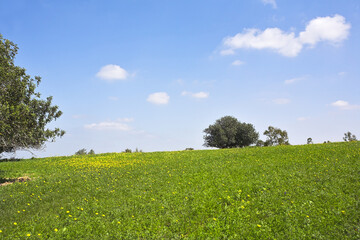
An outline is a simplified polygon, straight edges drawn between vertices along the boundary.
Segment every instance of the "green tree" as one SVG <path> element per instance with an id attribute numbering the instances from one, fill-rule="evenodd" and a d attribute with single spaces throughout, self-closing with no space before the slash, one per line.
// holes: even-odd
<path id="1" fill-rule="evenodd" d="M 307 140 L 307 144 L 313 144 L 313 142 L 312 138 L 309 137 Z"/>
<path id="2" fill-rule="evenodd" d="M 20 149 L 40 149 L 46 141 L 54 141 L 56 137 L 60 137 L 64 135 L 64 131 L 58 128 L 53 129 L 53 130 L 46 128 L 47 124 L 61 116 L 62 112 L 58 110 L 58 106 L 52 106 L 52 96 L 48 97 L 44 100 L 40 99 L 40 93 L 34 90 L 39 85 L 41 78 L 37 76 L 33 78 L 27 74 L 25 69 L 15 65 L 14 61 L 18 48 L 14 43 L 6 39 L 0 34 L 0 154 L 6 152 L 14 152 Z"/>
<path id="3" fill-rule="evenodd" d="M 351 142 L 349 141 L 357 141 L 357 140 L 356 136 L 349 131 L 346 133 L 344 133 L 344 135 L 343 140 L 347 142 L 347 141 Z"/>
<path id="4" fill-rule="evenodd" d="M 79 150 L 74 154 L 77 155 L 86 155 L 87 154 L 87 150 L 84 148 Z"/>
<path id="5" fill-rule="evenodd" d="M 128 148 L 124 150 L 124 153 L 132 153 L 132 150 Z"/>
<path id="6" fill-rule="evenodd" d="M 224 148 L 228 148 L 241 147 L 248 146 L 254 143 L 258 140 L 259 135 L 252 124 L 244 123 L 239 122 L 237 119 L 231 116 L 226 116 L 217 120 L 213 125 L 209 125 L 209 127 L 204 130 L 205 135 L 204 136 L 205 141 L 204 146 L 209 147 Z"/>
<path id="7" fill-rule="evenodd" d="M 263 133 L 266 137 L 267 135 L 267 139 L 264 144 L 265 146 L 284 145 L 289 145 L 288 135 L 286 131 L 281 129 L 270 126 L 269 126 L 267 130 Z"/>
<path id="8" fill-rule="evenodd" d="M 96 152 L 92 149 L 87 153 L 90 155 L 94 155 L 95 153 Z"/>

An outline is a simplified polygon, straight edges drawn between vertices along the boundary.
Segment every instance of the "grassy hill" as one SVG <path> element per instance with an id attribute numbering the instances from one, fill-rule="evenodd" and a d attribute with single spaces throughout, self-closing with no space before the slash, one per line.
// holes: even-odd
<path id="1" fill-rule="evenodd" d="M 18 181 L 11 184 L 0 186 L 0 239 L 158 239 L 162 238 L 169 239 L 354 239 L 360 239 L 360 142 L 352 142 L 294 146 L 215 150 L 141 153 L 118 153 L 22 160 L 17 162 L 0 162 L 0 183 L 23 176 L 25 182 Z"/>

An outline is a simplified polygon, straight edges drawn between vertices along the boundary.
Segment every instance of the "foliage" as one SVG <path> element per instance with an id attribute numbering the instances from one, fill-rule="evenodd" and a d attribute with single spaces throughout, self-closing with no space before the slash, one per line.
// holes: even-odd
<path id="1" fill-rule="evenodd" d="M 77 155 L 86 155 L 87 154 L 87 150 L 84 148 L 79 150 L 74 154 Z"/>
<path id="2" fill-rule="evenodd" d="M 359 175 L 360 169 L 360 142 L 337 143 L 295 146 L 279 146 L 268 148 L 253 148 L 124 154 L 120 153 L 49 158 L 0 163 L 0 179 L 16 178 L 27 175 L 33 180 L 25 182 L 18 182 L 0 187 L 0 239 L 215 239 L 360 239 L 359 193 L 360 189 Z"/>
<path id="3" fill-rule="evenodd" d="M 313 142 L 312 138 L 308 138 L 307 140 L 307 144 L 313 144 Z"/>
<path id="4" fill-rule="evenodd" d="M 186 148 L 185 151 L 190 151 L 194 150 L 194 148 Z"/>
<path id="5" fill-rule="evenodd" d="M 95 153 L 96 152 L 92 149 L 87 153 L 90 155 L 94 155 Z"/>
<path id="6" fill-rule="evenodd" d="M 256 143 L 256 146 L 261 147 L 265 146 L 265 142 L 259 139 Z"/>
<path id="7" fill-rule="evenodd" d="M 132 150 L 128 148 L 124 150 L 124 153 L 132 153 Z"/>
<path id="8" fill-rule="evenodd" d="M 134 152 L 136 153 L 140 152 L 144 152 L 140 149 L 136 148 Z"/>
<path id="9" fill-rule="evenodd" d="M 269 126 L 267 130 L 263 133 L 266 137 L 267 135 L 267 139 L 264 144 L 265 146 L 284 145 L 289 145 L 288 135 L 286 131 L 281 129 L 270 126 Z"/>
<path id="10" fill-rule="evenodd" d="M 40 93 L 36 92 L 35 88 L 40 84 L 41 78 L 37 76 L 33 78 L 26 74 L 25 69 L 15 65 L 14 61 L 18 48 L 13 42 L 3 38 L 0 33 L 0 154 L 4 152 L 13 152 L 20 149 L 38 149 L 42 147 L 47 140 L 54 141 L 56 137 L 60 137 L 64 135 L 64 131 L 57 128 L 51 130 L 46 128 L 47 124 L 61 116 L 62 112 L 58 110 L 58 106 L 52 106 L 52 96 L 48 97 L 44 100 L 40 99 Z"/>
<path id="11" fill-rule="evenodd" d="M 204 130 L 205 135 L 204 138 L 205 141 L 204 146 L 210 147 L 223 148 L 228 148 L 243 147 L 248 146 L 254 143 L 258 140 L 259 135 L 252 124 L 244 123 L 239 122 L 237 119 L 231 116 L 226 116 L 217 120 L 213 125 L 209 125 L 209 127 Z"/>
<path id="12" fill-rule="evenodd" d="M 357 141 L 357 140 L 356 136 L 349 131 L 346 133 L 344 133 L 344 135 L 343 140 L 347 142 L 348 141 Z"/>

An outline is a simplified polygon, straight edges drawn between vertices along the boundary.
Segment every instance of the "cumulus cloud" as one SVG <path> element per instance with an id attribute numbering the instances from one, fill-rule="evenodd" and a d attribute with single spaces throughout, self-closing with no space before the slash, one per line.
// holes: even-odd
<path id="1" fill-rule="evenodd" d="M 233 50 L 243 48 L 266 49 L 272 49 L 287 57 L 294 57 L 300 52 L 302 48 L 302 44 L 296 38 L 294 33 L 286 33 L 281 30 L 277 28 L 268 28 L 263 31 L 256 29 L 245 29 L 243 33 L 239 33 L 232 37 L 225 38 L 224 45 L 228 47 Z"/>
<path id="2" fill-rule="evenodd" d="M 290 100 L 286 98 L 277 98 L 279 99 L 275 99 L 272 101 L 276 104 L 282 105 L 290 103 Z"/>
<path id="3" fill-rule="evenodd" d="M 239 66 L 243 64 L 244 64 L 244 62 L 239 60 L 236 60 L 232 62 L 232 65 L 235 66 Z"/>
<path id="4" fill-rule="evenodd" d="M 354 105 L 350 104 L 346 101 L 342 100 L 337 100 L 339 101 L 336 101 L 330 104 L 334 107 L 336 107 L 343 110 L 349 110 L 360 109 L 360 105 Z"/>
<path id="5" fill-rule="evenodd" d="M 310 44 L 308 45 L 313 46 L 321 41 L 327 41 L 336 44 L 340 43 L 348 37 L 350 27 L 350 24 L 346 23 L 345 18 L 338 14 L 333 17 L 319 17 L 314 19 L 310 21 L 306 27 L 305 31 L 301 32 L 299 36 L 300 41 L 304 44 Z"/>
<path id="6" fill-rule="evenodd" d="M 84 126 L 86 129 L 103 130 L 107 130 L 126 131 L 130 131 L 131 129 L 132 128 L 121 119 L 116 120 L 118 121 L 106 121 L 98 123 L 87 124 Z"/>
<path id="7" fill-rule="evenodd" d="M 183 96 L 191 96 L 189 97 L 201 99 L 207 98 L 209 97 L 209 93 L 205 92 L 199 92 L 195 93 L 184 91 L 180 94 Z"/>
<path id="8" fill-rule="evenodd" d="M 277 5 L 275 0 L 262 0 L 262 1 L 265 5 L 267 4 L 271 5 L 275 10 L 277 7 Z"/>
<path id="9" fill-rule="evenodd" d="M 278 28 L 268 28 L 263 31 L 256 29 L 246 29 L 241 33 L 239 33 L 234 36 L 225 38 L 223 44 L 225 49 L 220 52 L 221 55 L 229 55 L 223 53 L 233 53 L 237 49 L 269 49 L 275 51 L 284 56 L 289 57 L 294 57 L 298 55 L 306 44 L 311 47 L 313 47 L 319 42 L 325 41 L 335 44 L 339 44 L 348 37 L 351 25 L 345 21 L 344 17 L 340 15 L 336 15 L 332 17 L 319 17 L 312 20 L 308 23 L 304 31 L 300 33 L 297 37 L 294 32 L 285 32 Z"/>
<path id="10" fill-rule="evenodd" d="M 170 98 L 168 94 L 165 92 L 155 92 L 157 93 L 153 93 L 148 96 L 147 101 L 151 103 L 159 105 L 163 105 L 168 103 Z"/>
<path id="11" fill-rule="evenodd" d="M 303 80 L 303 78 L 301 77 L 297 78 L 294 78 L 285 80 L 284 83 L 288 85 L 291 84 L 292 84 L 299 81 Z"/>
<path id="12" fill-rule="evenodd" d="M 128 76 L 129 75 L 126 70 L 117 65 L 109 64 L 110 65 L 103 66 L 100 70 L 96 75 L 99 78 L 106 81 L 111 82 L 118 80 L 125 80 Z"/>

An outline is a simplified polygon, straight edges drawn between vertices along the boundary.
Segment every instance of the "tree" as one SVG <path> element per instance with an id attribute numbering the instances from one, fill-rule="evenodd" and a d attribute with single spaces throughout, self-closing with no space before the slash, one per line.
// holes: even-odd
<path id="1" fill-rule="evenodd" d="M 96 152 L 92 149 L 87 153 L 90 155 L 94 155 L 95 153 Z"/>
<path id="2" fill-rule="evenodd" d="M 204 138 L 205 141 L 204 146 L 208 147 L 227 148 L 241 147 L 248 146 L 254 143 L 258 140 L 259 134 L 255 130 L 254 126 L 252 124 L 244 123 L 239 122 L 236 118 L 230 116 L 226 116 L 217 120 L 213 125 L 209 125 L 209 127 L 204 130 L 205 135 Z"/>
<path id="3" fill-rule="evenodd" d="M 263 133 L 266 137 L 267 135 L 267 140 L 266 140 L 264 145 L 266 146 L 281 145 L 289 145 L 288 135 L 286 131 L 281 129 L 270 126 L 269 126 L 267 130 Z"/>
<path id="4" fill-rule="evenodd" d="M 84 148 L 79 150 L 74 154 L 77 155 L 86 155 L 87 154 L 87 150 Z"/>
<path id="5" fill-rule="evenodd" d="M 265 146 L 265 142 L 261 140 L 259 140 L 256 142 L 256 146 L 261 147 Z"/>
<path id="6" fill-rule="evenodd" d="M 349 131 L 346 133 L 344 133 L 344 135 L 343 140 L 347 142 L 347 141 L 351 142 L 349 141 L 357 141 L 357 140 L 356 136 Z"/>
<path id="7" fill-rule="evenodd" d="M 59 128 L 51 129 L 46 128 L 47 124 L 61 116 L 62 112 L 58 110 L 58 106 L 52 106 L 52 96 L 48 97 L 44 100 L 40 99 L 40 93 L 34 90 L 39 85 L 41 78 L 37 76 L 33 78 L 26 74 L 25 69 L 15 65 L 14 61 L 18 48 L 16 44 L 6 39 L 0 34 L 0 154 L 6 152 L 14 152 L 20 149 L 40 149 L 47 140 L 55 141 L 55 138 L 63 136 L 65 132 Z"/>
<path id="8" fill-rule="evenodd" d="M 307 144 L 313 144 L 313 142 L 312 138 L 309 137 L 307 140 Z"/>

